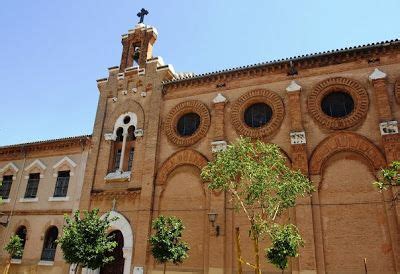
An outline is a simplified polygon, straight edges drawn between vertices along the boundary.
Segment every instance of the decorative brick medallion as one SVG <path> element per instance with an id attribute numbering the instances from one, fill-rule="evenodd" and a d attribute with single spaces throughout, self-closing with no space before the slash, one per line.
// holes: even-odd
<path id="1" fill-rule="evenodd" d="M 307 104 L 309 113 L 313 118 L 316 121 L 325 128 L 332 129 L 344 129 L 349 128 L 359 123 L 367 114 L 369 103 L 368 95 L 364 87 L 363 87 L 357 81 L 341 77 L 335 77 L 324 80 L 315 87 L 313 92 L 308 97 Z M 351 96 L 354 102 L 354 109 L 350 114 L 344 117 L 336 118 L 328 116 L 322 111 L 321 102 L 325 96 L 333 92 L 338 92 L 338 91 L 347 93 Z"/>
<path id="2" fill-rule="evenodd" d="M 231 112 L 231 117 L 232 123 L 238 134 L 255 138 L 265 137 L 273 134 L 280 126 L 283 120 L 285 114 L 284 107 L 283 103 L 279 95 L 273 92 L 267 90 L 261 89 L 257 89 L 259 90 L 254 90 L 247 93 L 238 98 L 234 103 Z M 269 122 L 263 126 L 256 128 L 249 127 L 244 120 L 244 113 L 248 107 L 257 103 L 264 103 L 271 107 L 272 111 L 272 116 Z"/>
<path id="3" fill-rule="evenodd" d="M 175 144 L 179 146 L 188 146 L 193 144 L 197 142 L 206 135 L 210 125 L 210 116 L 208 108 L 202 102 L 196 100 L 183 102 L 174 107 L 168 114 L 165 120 L 164 129 L 167 136 L 170 141 Z M 198 128 L 195 133 L 189 136 L 181 136 L 177 131 L 177 124 L 179 119 L 184 115 L 189 113 L 197 113 L 200 117 L 200 124 Z"/>

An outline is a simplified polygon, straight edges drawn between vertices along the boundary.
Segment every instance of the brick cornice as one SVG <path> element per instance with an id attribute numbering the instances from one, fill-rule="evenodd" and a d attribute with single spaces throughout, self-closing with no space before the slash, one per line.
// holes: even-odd
<path id="1" fill-rule="evenodd" d="M 59 139 L 29 143 L 0 147 L 0 160 L 5 160 L 14 159 L 26 156 L 29 156 L 29 154 L 50 151 L 55 155 L 60 151 L 65 152 L 66 150 L 83 149 L 88 148 L 91 144 L 91 135 L 86 135 L 84 136 L 73 137 L 67 138 Z"/>
<path id="2" fill-rule="evenodd" d="M 396 40 L 388 41 L 360 46 L 325 52 L 314 54 L 309 54 L 280 60 L 241 67 L 197 75 L 190 77 L 172 80 L 164 82 L 163 91 L 165 93 L 182 88 L 185 88 L 204 85 L 237 79 L 252 77 L 258 77 L 272 73 L 282 73 L 286 75 L 291 67 L 291 63 L 299 70 L 309 69 L 357 61 L 366 61 L 367 64 L 379 61 L 379 56 L 387 54 L 400 52 L 400 40 Z"/>
<path id="3" fill-rule="evenodd" d="M 102 191 L 104 190 L 98 191 L 92 191 L 91 195 L 91 199 L 94 200 L 111 200 L 115 198 L 116 199 L 133 199 L 139 197 L 141 191 L 140 187 L 135 189 L 119 190 L 112 190 Z"/>

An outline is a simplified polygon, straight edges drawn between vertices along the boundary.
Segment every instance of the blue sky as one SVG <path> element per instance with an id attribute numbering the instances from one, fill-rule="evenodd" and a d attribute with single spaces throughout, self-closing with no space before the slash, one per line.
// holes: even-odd
<path id="1" fill-rule="evenodd" d="M 158 28 L 159 35 L 154 50 L 154 56 L 161 56 L 178 71 L 199 73 L 309 53 L 339 48 L 400 37 L 398 17 L 400 1 L 396 0 L 375 1 L 369 0 L 352 1 L 292 0 L 281 1 L 253 0 L 242 1 L 236 0 L 117 0 L 71 0 L 67 1 L 37 0 L 2 1 L 0 12 L 0 92 L 1 96 L 0 119 L 0 145 L 4 145 L 92 133 L 98 96 L 95 79 L 107 76 L 107 68 L 119 64 L 121 49 L 120 36 L 137 23 L 136 13 L 144 6 L 150 13 L 144 21 Z"/>

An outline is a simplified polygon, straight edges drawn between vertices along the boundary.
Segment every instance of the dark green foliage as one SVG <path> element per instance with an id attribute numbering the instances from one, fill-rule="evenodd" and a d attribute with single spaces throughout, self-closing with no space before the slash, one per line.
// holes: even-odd
<path id="1" fill-rule="evenodd" d="M 5 245 L 4 250 L 6 250 L 8 254 L 9 254 L 11 258 L 16 257 L 21 257 L 23 253 L 23 247 L 22 240 L 18 235 L 14 235 L 10 237 L 9 242 Z"/>
<path id="2" fill-rule="evenodd" d="M 175 264 L 179 264 L 183 262 L 188 256 L 189 247 L 187 243 L 181 240 L 184 227 L 181 220 L 176 217 L 172 216 L 166 217 L 161 215 L 157 219 L 153 220 L 152 227 L 155 231 L 155 234 L 151 236 L 149 240 L 151 245 L 151 251 L 154 258 L 158 263 L 164 264 L 170 262 Z"/>
<path id="3" fill-rule="evenodd" d="M 275 225 L 271 231 L 270 235 L 272 242 L 272 246 L 267 249 L 265 255 L 269 262 L 273 264 L 277 267 L 283 270 L 288 267 L 288 261 L 289 257 L 298 257 L 298 250 L 300 246 L 303 246 L 303 241 L 297 229 L 294 225 L 288 224 L 290 225 L 282 225 L 284 226 Z"/>
<path id="4" fill-rule="evenodd" d="M 107 214 L 105 218 L 101 219 L 98 215 L 99 209 L 95 209 L 91 211 L 83 211 L 83 218 L 80 217 L 80 212 L 75 210 L 73 217 L 65 216 L 65 220 L 67 224 L 63 226 L 63 235 L 56 241 L 60 244 L 63 251 L 63 256 L 67 263 L 74 264 L 92 269 L 96 269 L 105 265 L 115 259 L 111 256 L 107 256 L 107 252 L 112 252 L 117 245 L 117 242 L 113 241 L 112 237 L 107 236 L 107 230 L 114 219 L 109 219 L 109 214 Z"/>

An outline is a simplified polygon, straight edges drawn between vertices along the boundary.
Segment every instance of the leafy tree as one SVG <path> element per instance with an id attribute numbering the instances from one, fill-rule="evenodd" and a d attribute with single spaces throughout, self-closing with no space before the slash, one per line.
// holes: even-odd
<path id="1" fill-rule="evenodd" d="M 280 226 L 276 225 L 272 228 L 271 233 L 272 246 L 267 249 L 265 255 L 268 260 L 273 264 L 281 269 L 282 271 L 288 267 L 288 257 L 297 257 L 299 247 L 303 245 L 303 241 L 296 227 L 291 224 Z"/>
<path id="2" fill-rule="evenodd" d="M 380 175 L 380 180 L 377 181 L 372 184 L 379 189 L 381 191 L 386 190 L 390 187 L 395 186 L 400 186 L 400 161 L 394 161 L 386 168 L 381 170 Z M 394 200 L 398 200 L 399 196 L 400 196 L 400 192 L 397 192 L 397 193 L 394 198 Z"/>
<path id="3" fill-rule="evenodd" d="M 286 257 L 297 254 L 297 249 L 300 243 L 298 239 L 299 235 L 293 226 L 278 229 L 278 217 L 289 208 L 295 206 L 296 200 L 299 196 L 309 195 L 314 189 L 310 181 L 299 171 L 294 171 L 287 166 L 285 157 L 281 153 L 279 147 L 273 144 L 268 144 L 261 141 L 253 141 L 248 138 L 240 138 L 233 144 L 228 146 L 226 150 L 217 154 L 216 158 L 204 167 L 201 174 L 202 178 L 209 183 L 209 188 L 213 190 L 226 191 L 230 196 L 235 209 L 244 213 L 250 224 L 249 235 L 254 245 L 255 263 L 251 264 L 239 256 L 239 270 L 242 262 L 254 268 L 256 274 L 260 273 L 259 241 L 266 236 L 270 237 L 273 243 L 272 251 L 267 251 L 269 261 L 278 267 L 284 265 L 281 260 L 274 259 L 273 253 L 284 254 Z M 296 247 L 296 251 L 288 252 L 283 249 L 279 241 L 283 236 L 289 243 L 289 247 Z M 240 242 L 237 247 L 240 248 Z"/>
<path id="4" fill-rule="evenodd" d="M 84 211 L 82 219 L 79 210 L 75 211 L 72 218 L 66 215 L 65 216 L 66 225 L 63 228 L 63 234 L 57 241 L 60 245 L 63 252 L 63 256 L 67 263 L 76 264 L 75 271 L 76 274 L 78 269 L 85 267 L 92 269 L 97 269 L 114 260 L 114 257 L 107 255 L 117 246 L 117 242 L 113 241 L 113 237 L 107 235 L 107 230 L 110 226 L 111 222 L 116 220 L 116 218 L 109 218 L 109 214 L 106 214 L 105 218 L 101 219 L 98 215 L 99 209 L 94 209 L 91 211 Z"/>
<path id="5" fill-rule="evenodd" d="M 11 262 L 11 258 L 20 257 L 22 256 L 23 252 L 23 242 L 21 238 L 17 235 L 14 235 L 10 237 L 9 242 L 5 245 L 4 249 L 9 255 L 9 259 L 5 268 L 4 273 L 7 274 L 9 270 Z"/>
<path id="6" fill-rule="evenodd" d="M 187 243 L 181 240 L 182 236 L 182 233 L 185 228 L 181 220 L 176 217 L 172 216 L 165 217 L 161 215 L 157 219 L 153 220 L 152 227 L 155 231 L 154 235 L 151 236 L 149 240 L 151 247 L 151 251 L 154 258 L 158 263 L 163 264 L 163 273 L 165 274 L 166 270 L 166 263 L 170 262 L 177 265 L 183 262 L 188 256 L 189 247 Z"/>

